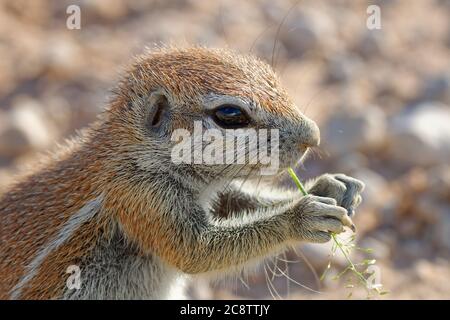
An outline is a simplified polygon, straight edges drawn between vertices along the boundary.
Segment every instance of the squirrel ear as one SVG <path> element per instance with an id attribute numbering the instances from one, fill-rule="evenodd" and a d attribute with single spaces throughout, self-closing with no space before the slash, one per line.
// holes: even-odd
<path id="1" fill-rule="evenodd" d="M 163 93 L 159 92 L 156 92 L 151 95 L 150 100 L 150 108 L 151 108 L 149 116 L 148 121 L 149 126 L 153 128 L 157 128 L 161 125 L 163 117 L 166 111 L 167 111 L 169 107 L 169 103 L 167 98 Z"/>

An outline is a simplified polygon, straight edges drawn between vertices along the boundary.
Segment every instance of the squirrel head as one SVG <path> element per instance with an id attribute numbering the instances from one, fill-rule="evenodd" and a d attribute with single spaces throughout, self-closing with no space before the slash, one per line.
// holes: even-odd
<path id="1" fill-rule="evenodd" d="M 269 65 L 253 56 L 238 54 L 229 50 L 194 47 L 192 48 L 160 48 L 149 52 L 137 58 L 123 78 L 116 90 L 115 98 L 107 112 L 109 127 L 118 133 L 113 137 L 121 137 L 117 144 L 126 151 L 127 160 L 132 158 L 141 170 L 175 172 L 186 174 L 197 174 L 203 177 L 217 178 L 247 176 L 253 172 L 258 175 L 259 170 L 274 164 L 251 159 L 254 154 L 251 150 L 264 148 L 268 157 L 277 149 L 278 167 L 271 173 L 276 174 L 293 165 L 304 155 L 309 147 L 319 145 L 319 130 L 316 124 L 301 113 L 283 88 L 277 76 Z M 174 148 L 179 147 L 182 139 L 186 134 L 190 134 L 191 143 L 188 147 L 192 153 L 182 152 L 178 154 L 182 159 L 174 159 Z M 232 158 L 226 159 L 230 152 L 230 145 L 226 145 L 226 137 L 231 131 L 235 133 L 236 143 L 231 151 L 234 156 L 234 163 L 229 163 Z M 220 164 L 220 156 L 206 146 L 223 146 L 223 162 Z M 238 141 L 247 139 L 245 160 L 239 158 L 243 145 L 237 146 Z M 250 146 L 250 138 L 244 134 L 252 134 L 254 130 L 257 134 L 257 145 Z M 206 154 L 213 155 L 214 161 L 205 159 Z M 197 137 L 199 128 L 206 136 Z M 258 134 L 262 129 L 266 130 L 266 136 Z M 220 141 L 216 135 L 221 133 L 224 140 Z M 203 153 L 201 159 L 196 156 L 196 152 Z M 277 131 L 277 135 L 271 133 Z"/>

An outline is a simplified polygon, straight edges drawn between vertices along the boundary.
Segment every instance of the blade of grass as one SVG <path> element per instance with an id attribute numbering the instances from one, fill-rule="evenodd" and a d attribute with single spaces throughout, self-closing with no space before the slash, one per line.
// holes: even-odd
<path id="1" fill-rule="evenodd" d="M 306 196 L 308 194 L 306 190 L 303 186 L 299 179 L 298 178 L 295 172 L 292 168 L 288 168 L 288 172 L 291 177 L 299 190 L 303 193 L 302 194 Z"/>

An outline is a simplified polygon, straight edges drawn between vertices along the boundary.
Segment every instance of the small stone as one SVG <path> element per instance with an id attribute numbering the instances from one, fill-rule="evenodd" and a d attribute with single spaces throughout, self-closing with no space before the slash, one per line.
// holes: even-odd
<path id="1" fill-rule="evenodd" d="M 128 9 L 125 1 L 121 0 L 110 0 L 106 1 L 102 1 L 88 2 L 87 5 L 89 4 L 96 13 L 101 17 L 108 20 L 114 21 L 124 17 L 128 13 Z"/>
<path id="2" fill-rule="evenodd" d="M 279 36 L 280 41 L 287 50 L 290 58 L 300 58 L 308 51 L 318 49 L 325 38 L 326 39 L 332 42 L 335 38 L 335 28 L 334 23 L 327 14 L 324 13 L 319 10 L 310 10 L 306 11 L 299 11 L 293 12 L 291 17 L 285 21 L 285 26 L 280 30 L 281 32 Z"/>
<path id="3" fill-rule="evenodd" d="M 410 192 L 419 193 L 423 192 L 428 188 L 429 180 L 427 172 L 422 168 L 418 167 L 420 168 L 413 168 L 405 177 L 404 182 Z"/>
<path id="4" fill-rule="evenodd" d="M 371 30 L 366 30 L 361 37 L 358 45 L 356 48 L 357 52 L 364 58 L 370 58 L 384 56 L 388 50 L 386 43 L 386 34 L 379 32 L 374 32 Z"/>
<path id="5" fill-rule="evenodd" d="M 384 113 L 377 107 L 368 107 L 362 110 L 344 110 L 340 112 L 336 112 L 328 121 L 325 126 L 323 142 L 326 148 L 332 155 L 343 155 L 356 150 L 365 150 L 377 147 L 385 141 L 386 123 Z"/>
<path id="6" fill-rule="evenodd" d="M 38 150 L 47 147 L 52 143 L 53 143 L 57 134 L 56 130 L 52 124 L 48 121 L 48 117 L 46 116 L 42 106 L 37 101 L 27 98 L 18 98 L 15 102 L 11 114 L 11 123 L 12 127 L 21 132 L 27 139 L 30 143 L 32 147 Z"/>
<path id="7" fill-rule="evenodd" d="M 422 223 L 420 222 L 421 221 L 404 219 L 400 222 L 398 227 L 398 231 L 400 235 L 406 238 L 413 238 L 419 236 L 421 233 L 421 229 Z"/>
<path id="8" fill-rule="evenodd" d="M 362 66 L 360 59 L 356 56 L 333 56 L 328 63 L 328 67 L 326 73 L 325 84 L 331 84 L 344 82 L 348 82 L 361 70 Z"/>
<path id="9" fill-rule="evenodd" d="M 83 62 L 80 58 L 81 54 L 81 50 L 74 41 L 73 42 L 69 36 L 56 35 L 48 39 L 48 43 L 46 47 L 44 58 L 45 64 L 47 68 L 47 75 L 55 78 L 62 79 L 68 78 L 77 74 L 83 66 Z"/>
<path id="10" fill-rule="evenodd" d="M 447 104 L 450 104 L 450 71 L 449 73 L 439 75 L 435 77 L 429 79 L 425 82 L 422 94 L 420 98 L 422 100 L 431 100 L 440 101 Z"/>
<path id="11" fill-rule="evenodd" d="M 26 134 L 21 130 L 14 126 L 8 125 L 0 128 L 0 157 L 6 161 L 12 160 L 12 159 L 25 153 L 30 150 L 31 145 L 29 140 Z"/>
<path id="12" fill-rule="evenodd" d="M 367 168 L 362 168 L 352 172 L 352 176 L 364 182 L 365 187 L 362 193 L 363 200 L 362 205 L 363 207 L 370 208 L 377 206 L 382 206 L 387 199 L 386 195 L 388 192 L 388 184 L 384 177 L 374 171 Z"/>
<path id="13" fill-rule="evenodd" d="M 356 208 L 356 214 L 353 220 L 356 226 L 357 234 L 362 235 L 375 231 L 376 229 L 380 227 L 380 223 L 381 221 L 379 212 L 373 208 L 366 208 L 363 206 Z"/>
<path id="14" fill-rule="evenodd" d="M 395 118 L 390 125 L 390 129 L 391 135 L 389 141 L 389 152 L 392 157 L 398 161 L 413 165 L 430 165 L 439 163 L 444 159 L 450 159 L 450 107 L 437 103 L 424 103 L 411 111 L 400 115 Z"/>
<path id="15" fill-rule="evenodd" d="M 435 276 L 435 267 L 428 261 L 424 259 L 420 259 L 415 263 L 414 268 L 414 272 L 417 277 L 422 281 L 429 281 L 429 280 L 434 278 Z"/>
<path id="16" fill-rule="evenodd" d="M 446 164 L 441 165 L 431 169 L 428 176 L 428 186 L 430 193 L 434 194 L 438 198 L 450 202 L 450 165 Z"/>
<path id="17" fill-rule="evenodd" d="M 422 240 L 413 239 L 409 239 L 403 243 L 400 244 L 402 251 L 402 253 L 406 255 L 405 259 L 413 259 L 415 260 L 420 258 L 426 255 L 428 250 L 427 251 L 428 247 L 424 244 Z"/>
<path id="18" fill-rule="evenodd" d="M 450 214 L 450 204 L 440 200 L 431 192 L 427 192 L 417 199 L 414 210 L 416 216 L 426 223 L 434 225 L 439 224 L 446 215 Z"/>
<path id="19" fill-rule="evenodd" d="M 434 241 L 438 246 L 444 249 L 448 252 L 450 251 L 450 205 L 446 206 L 446 210 L 442 212 L 442 215 L 440 220 L 438 224 L 435 225 Z"/>

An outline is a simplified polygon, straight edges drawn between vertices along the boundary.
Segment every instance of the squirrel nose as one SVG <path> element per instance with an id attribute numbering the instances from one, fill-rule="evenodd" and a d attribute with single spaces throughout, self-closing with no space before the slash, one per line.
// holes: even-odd
<path id="1" fill-rule="evenodd" d="M 320 143 L 320 131 L 317 125 L 313 120 L 306 118 L 304 118 L 304 122 L 302 130 L 303 131 L 301 145 L 302 143 L 302 147 L 315 147 L 319 145 Z"/>

